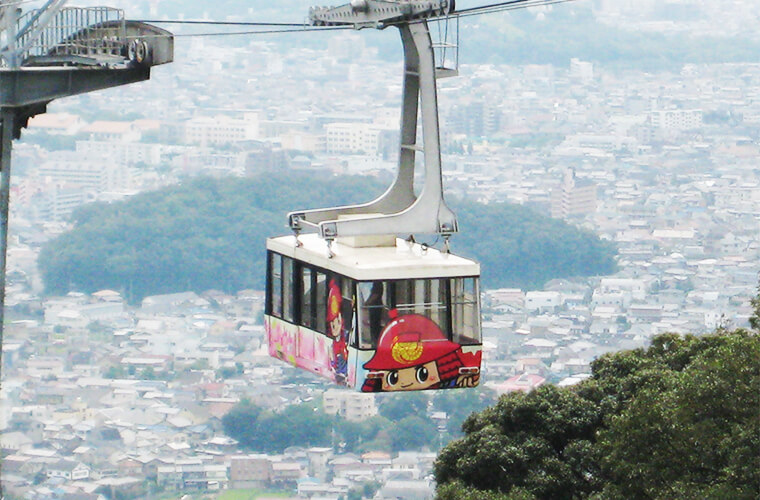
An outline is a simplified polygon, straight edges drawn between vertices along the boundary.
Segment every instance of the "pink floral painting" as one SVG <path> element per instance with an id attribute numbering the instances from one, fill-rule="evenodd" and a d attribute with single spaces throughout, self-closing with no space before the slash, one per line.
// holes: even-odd
<path id="1" fill-rule="evenodd" d="M 270 356 L 286 361 L 296 366 L 296 354 L 295 327 L 275 318 L 268 318 L 266 325 L 266 331 L 268 339 L 269 351 Z"/>

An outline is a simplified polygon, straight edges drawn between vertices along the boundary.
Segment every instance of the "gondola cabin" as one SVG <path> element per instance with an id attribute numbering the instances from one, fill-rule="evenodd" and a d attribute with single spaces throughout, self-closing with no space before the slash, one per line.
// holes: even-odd
<path id="1" fill-rule="evenodd" d="M 270 355 L 342 385 L 366 392 L 423 390 L 478 386 L 482 351 L 479 306 L 479 263 L 394 237 L 382 242 L 376 238 L 372 246 L 359 246 L 353 238 L 338 239 L 331 247 L 331 259 L 326 241 L 313 233 L 298 237 L 286 236 L 267 239 L 267 285 L 265 325 Z"/>

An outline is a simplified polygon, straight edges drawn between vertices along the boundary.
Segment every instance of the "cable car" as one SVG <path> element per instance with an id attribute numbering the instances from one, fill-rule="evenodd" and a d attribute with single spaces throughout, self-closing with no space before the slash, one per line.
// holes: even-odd
<path id="1" fill-rule="evenodd" d="M 395 237 L 369 247 L 353 246 L 351 241 L 334 243 L 329 256 L 326 241 L 315 234 L 270 238 L 267 242 L 267 260 L 268 266 L 265 320 L 270 355 L 338 383 L 365 392 L 422 390 L 478 386 L 482 350 L 479 308 L 479 263 Z"/>
<path id="2" fill-rule="evenodd" d="M 350 25 L 357 29 L 395 27 L 400 31 L 404 54 L 404 71 L 398 169 L 395 180 L 386 192 L 370 203 L 292 212 L 287 216 L 293 235 L 267 239 L 267 282 L 265 324 L 270 355 L 338 383 L 364 392 L 397 391 L 475 387 L 480 382 L 482 350 L 479 297 L 480 264 L 450 253 L 449 237 L 458 230 L 457 219 L 443 198 L 436 87 L 436 75 L 453 75 L 453 71 L 439 72 L 426 18 L 448 15 L 453 7 L 449 0 L 397 3 L 378 0 L 364 0 L 333 8 L 315 7 L 310 12 L 311 24 L 321 26 Z M 415 234 L 439 235 L 445 241 L 441 251 L 414 242 Z M 417 154 L 423 156 L 423 187 L 417 192 L 414 185 Z M 420 124 L 422 142 L 418 144 L 418 117 Z"/>

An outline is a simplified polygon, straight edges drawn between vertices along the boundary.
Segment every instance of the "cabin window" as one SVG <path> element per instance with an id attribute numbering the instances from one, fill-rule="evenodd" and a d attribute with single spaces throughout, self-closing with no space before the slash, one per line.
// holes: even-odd
<path id="1" fill-rule="evenodd" d="M 354 306 L 355 287 L 354 280 L 346 277 L 341 277 L 342 308 L 342 312 L 344 324 L 344 328 L 348 330 L 348 339 L 349 345 L 356 347 L 356 332 L 357 334 L 356 323 L 357 320 Z"/>
<path id="2" fill-rule="evenodd" d="M 447 289 L 449 280 L 445 279 L 431 279 L 429 280 L 424 280 L 424 285 L 425 295 L 424 293 L 425 307 L 427 310 L 427 316 L 439 326 L 443 332 L 450 332 L 451 330 L 448 321 L 447 305 L 448 299 L 448 293 Z"/>
<path id="3" fill-rule="evenodd" d="M 427 317 L 437 325 L 445 337 L 461 345 L 481 344 L 478 298 L 479 294 L 478 278 L 448 278 L 361 282 L 357 286 L 359 301 L 359 348 L 376 348 L 381 333 L 389 321 L 389 311 L 395 308 L 397 315 L 415 314 Z"/>
<path id="4" fill-rule="evenodd" d="M 268 265 L 269 281 L 267 291 L 267 314 L 277 317 L 324 334 L 328 334 L 328 301 L 331 286 L 335 286 L 340 296 L 338 305 L 343 324 L 343 334 L 356 332 L 356 317 L 354 307 L 354 280 L 340 275 L 325 272 L 314 267 L 270 251 L 268 257 Z M 352 336 L 349 341 L 356 346 L 356 339 Z"/>
<path id="5" fill-rule="evenodd" d="M 282 257 L 282 302 L 283 306 L 282 311 L 282 318 L 292 323 L 295 322 L 295 308 L 294 299 L 295 295 L 294 278 L 294 269 L 293 260 L 287 257 Z"/>
<path id="6" fill-rule="evenodd" d="M 365 349 L 370 348 L 374 348 L 383 329 L 388 322 L 391 301 L 390 296 L 391 285 L 387 282 L 378 280 L 369 282 L 361 282 L 357 284 L 359 318 L 358 323 L 360 327 L 359 342 L 359 347 Z"/>
<path id="7" fill-rule="evenodd" d="M 270 253 L 270 314 L 277 317 L 282 317 L 282 294 L 281 255 L 274 253 Z"/>
<path id="8" fill-rule="evenodd" d="M 300 315 L 301 325 L 311 329 L 315 329 L 316 319 L 315 301 L 316 289 L 315 284 L 316 280 L 316 276 L 312 269 L 302 266 L 301 269 L 301 299 Z"/>
<path id="9" fill-rule="evenodd" d="M 478 307 L 478 299 L 479 293 L 478 280 L 475 278 L 456 278 L 451 280 L 451 292 L 452 298 L 451 309 L 453 341 L 461 345 L 476 344 L 481 344 L 480 323 L 480 319 Z"/>
<path id="10" fill-rule="evenodd" d="M 325 273 L 320 271 L 314 271 L 315 277 L 314 285 L 316 290 L 315 299 L 316 316 L 314 329 L 322 333 L 327 333 L 327 324 L 326 320 L 328 289 L 327 277 Z"/>
<path id="11" fill-rule="evenodd" d="M 395 305 L 399 315 L 410 314 L 416 314 L 424 316 L 436 323 L 445 335 L 449 330 L 446 306 L 447 302 L 447 279 L 416 279 L 396 282 L 395 293 Z"/>

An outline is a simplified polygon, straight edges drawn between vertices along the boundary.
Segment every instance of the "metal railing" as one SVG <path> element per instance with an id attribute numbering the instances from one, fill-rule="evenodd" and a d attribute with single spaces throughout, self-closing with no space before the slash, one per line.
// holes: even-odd
<path id="1" fill-rule="evenodd" d="M 53 16 L 43 21 L 39 11 L 31 11 L 18 18 L 16 40 L 17 60 L 24 62 L 40 57 L 52 56 L 115 57 L 123 56 L 123 51 L 126 46 L 126 23 L 123 10 L 107 7 L 93 7 L 89 8 L 69 7 L 61 9 Z"/>

